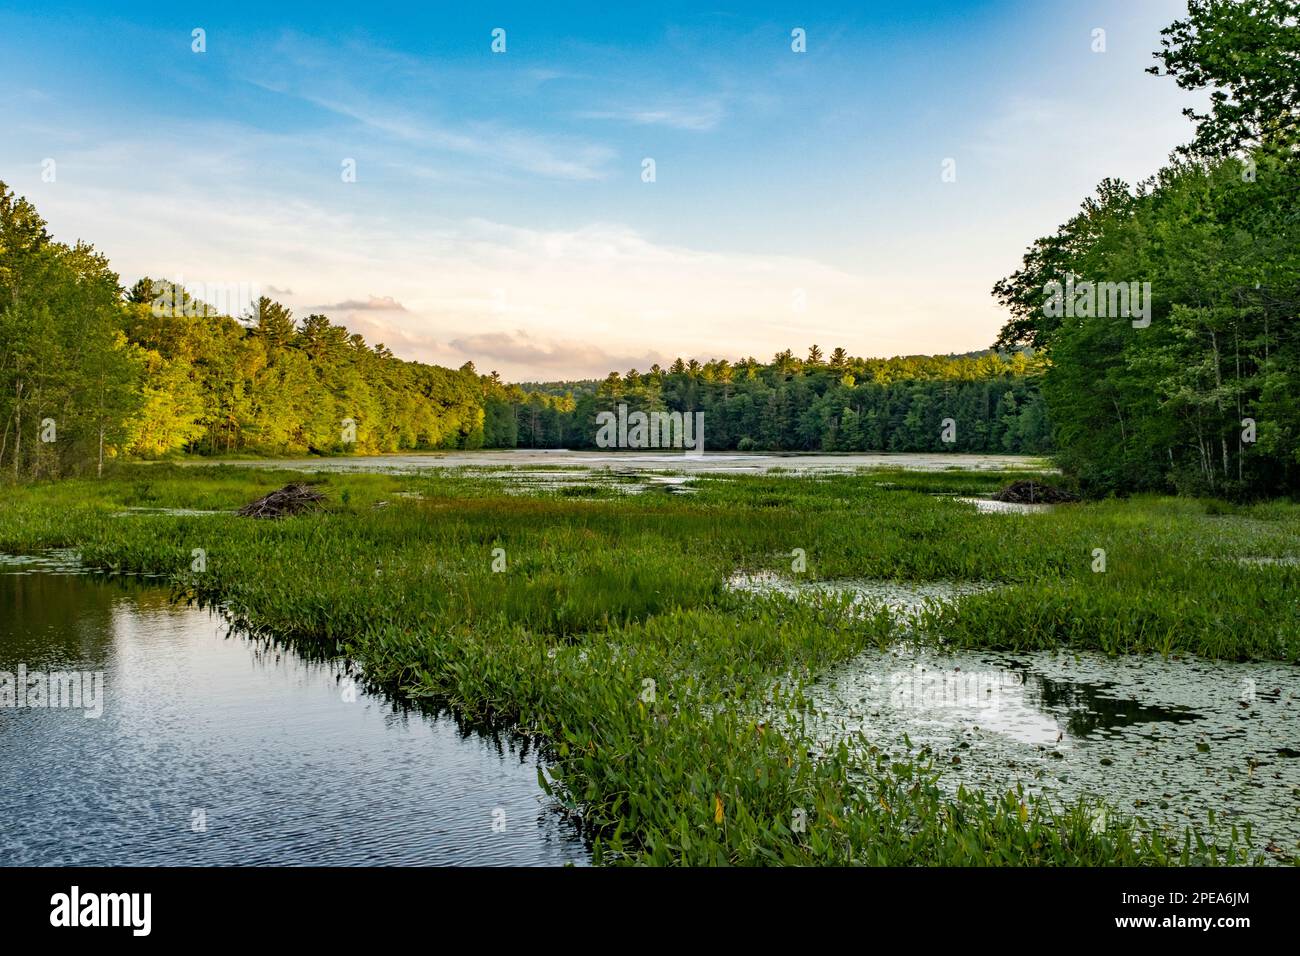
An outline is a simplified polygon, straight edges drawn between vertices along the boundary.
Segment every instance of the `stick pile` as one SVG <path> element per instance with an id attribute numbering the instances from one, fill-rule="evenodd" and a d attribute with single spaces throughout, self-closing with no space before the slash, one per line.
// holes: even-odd
<path id="1" fill-rule="evenodd" d="M 992 496 L 993 500 L 1021 504 L 1053 504 L 1075 502 L 1079 500 L 1078 496 L 1066 490 L 1031 480 L 1018 480 Z"/>
<path id="2" fill-rule="evenodd" d="M 260 518 L 277 518 L 317 509 L 326 496 L 309 485 L 291 483 L 246 505 L 237 512 L 241 516 Z"/>

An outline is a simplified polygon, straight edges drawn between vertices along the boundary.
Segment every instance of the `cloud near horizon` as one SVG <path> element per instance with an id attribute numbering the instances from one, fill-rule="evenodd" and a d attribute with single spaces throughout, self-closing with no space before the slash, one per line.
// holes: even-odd
<path id="1" fill-rule="evenodd" d="M 56 235 L 123 235 L 118 211 L 123 203 L 155 210 L 151 220 L 131 227 L 144 235 L 156 231 L 171 236 L 167 258 L 188 281 L 248 282 L 257 287 L 298 290 L 279 297 L 299 316 L 323 311 L 374 343 L 382 342 L 401 357 L 454 366 L 496 362 L 502 375 L 514 380 L 595 376 L 681 357 L 766 357 L 789 347 L 799 353 L 813 343 L 867 356 L 917 353 L 925 341 L 942 352 L 986 347 L 990 336 L 978 327 L 959 337 L 944 330 L 954 315 L 986 315 L 983 328 L 996 327 L 996 311 L 983 276 L 949 267 L 941 286 L 924 270 L 908 276 L 891 269 L 851 274 L 810 257 L 715 251 L 655 241 L 625 224 L 601 222 L 566 230 L 532 229 L 481 219 L 429 222 L 396 236 L 382 215 L 338 212 L 318 203 L 271 204 L 263 194 L 190 192 L 181 203 L 163 203 L 153 189 L 127 193 L 68 183 L 33 197 Z M 102 245 L 124 277 L 159 273 L 154 252 L 142 257 L 135 242 L 120 254 L 111 243 Z M 356 297 L 357 277 L 385 294 Z M 191 229 L 196 220 L 216 227 L 208 234 Z M 236 241 L 256 231 L 257 242 Z"/>
<path id="2" fill-rule="evenodd" d="M 404 305 L 390 296 L 371 296 L 364 300 L 356 299 L 345 300 L 337 303 L 312 306 L 311 312 L 350 311 L 407 311 Z"/>
<path id="3" fill-rule="evenodd" d="M 613 354 L 589 342 L 539 339 L 521 329 L 512 333 L 498 332 L 474 334 L 454 339 L 448 344 L 470 358 L 481 371 L 485 371 L 484 363 L 503 361 L 513 366 L 525 365 L 543 371 L 557 372 L 556 379 L 602 377 L 610 371 L 624 371 L 635 368 L 646 372 L 655 362 L 663 366 L 672 360 L 654 351 L 641 354 Z"/>
<path id="4" fill-rule="evenodd" d="M 597 376 L 676 358 L 769 358 L 779 350 L 840 347 L 863 357 L 988 348 L 1006 317 L 989 294 L 994 281 L 1016 269 L 1027 245 L 1071 216 L 1099 180 L 1116 175 L 1133 183 L 1157 170 L 1189 130 L 1176 84 L 1143 73 L 1179 0 L 1068 2 L 1038 9 L 981 5 L 977 12 L 826 11 L 808 30 L 807 54 L 792 53 L 788 25 L 754 8 L 726 13 L 653 8 L 599 20 L 520 8 L 512 16 L 508 54 L 494 55 L 479 13 L 417 10 L 399 25 L 380 11 L 358 10 L 350 30 L 319 11 L 213 23 L 205 55 L 191 53 L 189 32 L 147 16 L 79 14 L 52 30 L 42 17 L 0 10 L 0 59 L 21 82 L 0 83 L 7 124 L 0 142 L 0 179 L 33 202 L 59 240 L 92 242 L 128 285 L 138 276 L 182 276 L 205 287 L 263 288 L 300 316 L 320 311 L 404 358 L 455 366 L 470 360 L 514 380 Z M 1091 52 L 1091 32 L 1101 22 L 1108 28 L 1108 52 Z M 57 181 L 42 178 L 42 157 L 57 158 Z M 957 179 L 941 180 L 944 158 L 956 160 Z M 656 180 L 641 177 L 646 157 L 656 160 Z"/>

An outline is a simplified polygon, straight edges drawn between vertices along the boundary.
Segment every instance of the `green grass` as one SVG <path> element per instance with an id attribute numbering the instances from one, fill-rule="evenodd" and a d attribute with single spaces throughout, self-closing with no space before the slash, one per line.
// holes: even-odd
<path id="1" fill-rule="evenodd" d="M 1112 811 L 1098 833 L 1088 805 L 1061 811 L 1018 794 L 943 793 L 930 765 L 889 760 L 862 738 L 814 759 L 800 729 L 801 686 L 831 665 L 897 636 L 887 614 L 848 615 L 840 605 L 736 597 L 724 585 L 735 569 L 789 571 L 794 548 L 806 551 L 808 579 L 993 580 L 1008 587 L 929 610 L 921 622 L 923 638 L 990 647 L 1031 648 L 1066 644 L 1118 653 L 1152 651 L 1229 658 L 1300 659 L 1299 567 L 1241 565 L 1240 556 L 1300 556 L 1300 507 L 1284 503 L 1237 507 L 1224 515 L 1198 501 L 1158 498 L 1069 506 L 1041 516 L 987 515 L 926 491 L 977 493 L 998 486 L 996 474 L 872 472 L 810 479 L 780 476 L 700 479 L 693 495 L 552 492 L 526 496 L 505 494 L 501 482 L 444 470 L 412 476 L 325 473 L 314 478 L 331 499 L 325 512 L 272 522 L 217 516 L 113 515 L 125 507 L 232 509 L 300 475 L 239 467 L 120 467 L 108 478 L 6 487 L 0 507 L 0 552 L 73 547 L 91 564 L 114 571 L 169 572 L 181 596 L 223 606 L 244 624 L 315 650 L 344 653 L 360 661 L 370 679 L 401 695 L 444 698 L 468 717 L 511 721 L 546 742 L 553 769 L 541 783 L 580 816 L 601 862 L 700 864 L 1163 864 L 1243 861 L 1245 852 L 1233 833 L 1166 835 Z M 1091 570 L 1097 547 L 1106 550 L 1106 572 Z M 195 548 L 206 553 L 206 569 L 191 571 Z M 492 571 L 495 549 L 504 549 L 506 571 Z"/>

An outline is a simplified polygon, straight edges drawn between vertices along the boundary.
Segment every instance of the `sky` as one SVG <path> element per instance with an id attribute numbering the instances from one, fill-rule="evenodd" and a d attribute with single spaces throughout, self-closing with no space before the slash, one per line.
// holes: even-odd
<path id="1" fill-rule="evenodd" d="M 320 311 L 404 358 L 495 371 L 514 381 L 578 379 L 685 358 L 737 358 L 839 346 L 860 357 L 962 352 L 989 347 L 1006 317 L 989 292 L 1035 238 L 1055 231 L 1106 176 L 1134 183 L 1154 173 L 1192 132 L 1181 108 L 1196 102 L 1169 79 L 1146 74 L 1162 28 L 1186 12 L 1173 0 L 973 0 L 792 4 L 483 5 L 275 4 L 78 4 L 53 1 L 0 11 L 0 180 L 35 203 L 58 240 L 84 239 L 106 254 L 126 285 L 145 275 L 203 288 L 256 289 L 304 315 Z"/>

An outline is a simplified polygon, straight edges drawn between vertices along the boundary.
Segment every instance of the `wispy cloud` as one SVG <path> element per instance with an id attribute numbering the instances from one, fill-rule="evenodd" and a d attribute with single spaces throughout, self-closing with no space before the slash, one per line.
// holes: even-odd
<path id="1" fill-rule="evenodd" d="M 366 47 L 347 55 L 314 42 L 288 37 L 275 44 L 275 58 L 249 57 L 243 69 L 245 81 L 266 91 L 298 99 L 421 152 L 449 154 L 489 165 L 552 179 L 584 181 L 606 178 L 614 149 L 573 135 L 538 131 L 496 120 L 454 120 L 444 115 L 454 104 L 442 101 L 428 90 L 432 85 L 427 66 L 418 77 L 419 85 L 397 97 L 390 88 L 381 93 L 368 91 L 387 70 L 366 70 L 367 57 L 381 63 L 396 55 Z M 407 57 L 396 57 L 408 76 L 415 71 Z M 395 107 L 394 102 L 420 102 L 421 109 Z M 320 68 L 328 60 L 329 70 Z"/>
<path id="2" fill-rule="evenodd" d="M 576 180 L 597 180 L 608 176 L 608 164 L 616 153 L 608 147 L 569 137 L 539 135 L 490 122 L 475 122 L 455 127 L 412 113 L 375 108 L 361 101 L 360 93 L 353 102 L 324 97 L 300 91 L 298 96 L 305 101 L 414 146 L 458 155 L 550 178 Z"/>
<path id="3" fill-rule="evenodd" d="M 343 212 L 307 200 L 277 201 L 274 192 L 212 192 L 200 183 L 179 191 L 169 182 L 164 193 L 147 184 L 111 189 L 61 183 L 34 197 L 58 234 L 98 237 L 128 284 L 140 275 L 182 275 L 189 281 L 243 281 L 297 291 L 281 300 L 300 314 L 322 310 L 372 342 L 383 342 L 403 357 L 452 365 L 490 363 L 511 378 L 586 376 L 688 356 L 769 355 L 782 348 L 841 345 L 860 354 L 918 351 L 920 342 L 937 340 L 955 349 L 982 347 L 988 337 L 977 328 L 964 336 L 951 335 L 952 315 L 972 316 L 972 296 L 987 300 L 984 281 L 971 288 L 935 287 L 933 276 L 855 275 L 806 257 L 710 250 L 662 242 L 624 224 L 595 222 L 573 229 L 535 229 L 484 219 L 394 219 L 371 212 Z M 152 210 L 148 220 L 124 230 L 119 211 L 124 207 Z M 385 290 L 383 295 L 355 296 L 357 276 Z"/>
<path id="4" fill-rule="evenodd" d="M 390 296 L 377 297 L 373 295 L 364 300 L 351 299 L 331 304 L 312 306 L 314 310 L 325 311 L 407 311 L 405 306 Z"/>
<path id="5" fill-rule="evenodd" d="M 640 353 L 608 351 L 596 344 L 577 340 L 538 338 L 521 329 L 513 332 L 495 332 L 466 335 L 452 339 L 449 345 L 463 353 L 478 365 L 500 361 L 508 363 L 513 367 L 527 367 L 535 370 L 538 375 L 549 373 L 560 377 L 585 376 L 602 376 L 609 371 L 638 367 L 644 370 L 656 363 L 665 364 L 664 355 L 650 350 Z"/>
<path id="6" fill-rule="evenodd" d="M 620 108 L 582 111 L 576 114 L 578 118 L 615 121 L 637 125 L 662 126 L 683 130 L 706 131 L 715 129 L 725 116 L 725 109 L 721 100 L 717 98 L 689 100 L 678 103 L 653 106 L 628 106 Z"/>
<path id="7" fill-rule="evenodd" d="M 790 51 L 790 27 L 761 13 L 638 8 L 621 21 L 551 13 L 514 22 L 509 55 L 491 55 L 483 20 L 437 8 L 397 25 L 378 8 L 357 8 L 348 29 L 319 11 L 236 18 L 200 58 L 171 24 L 77 16 L 55 28 L 0 29 L 0 58 L 29 80 L 0 81 L 0 177 L 33 200 L 59 238 L 86 238 L 107 254 L 127 284 L 144 275 L 258 285 L 301 314 L 319 310 L 405 357 L 450 364 L 493 362 L 509 377 L 587 375 L 675 356 L 766 354 L 810 344 L 881 354 L 985 347 L 1005 318 L 988 293 L 993 281 L 1015 268 L 1026 242 L 1062 221 L 1103 176 L 1147 176 L 1188 133 L 1176 85 L 1141 73 L 1180 0 L 1078 2 L 1065 7 L 939 16 L 876 11 L 809 24 L 809 53 Z M 661 158 L 663 175 L 651 185 L 635 174 L 647 151 Z M 1110 52 L 1090 53 L 1089 31 L 1100 22 L 1110 31 Z M 43 157 L 58 159 L 58 182 L 40 178 Z M 940 162 L 957 159 L 958 181 L 940 181 Z M 355 183 L 339 176 L 344 157 L 358 161 Z"/>

